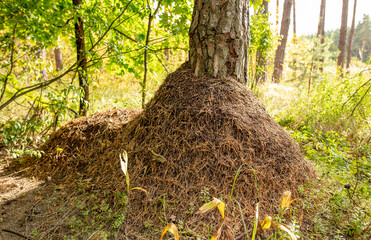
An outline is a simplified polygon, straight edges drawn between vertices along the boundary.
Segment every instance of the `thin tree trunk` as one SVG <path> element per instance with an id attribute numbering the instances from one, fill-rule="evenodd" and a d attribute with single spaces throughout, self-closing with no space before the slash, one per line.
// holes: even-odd
<path id="1" fill-rule="evenodd" d="M 89 86 L 87 74 L 87 61 L 85 43 L 85 35 L 84 31 L 83 20 L 79 16 L 75 25 L 75 38 L 77 51 L 78 73 L 79 81 L 79 85 L 82 91 L 82 95 L 80 99 L 79 114 L 81 116 L 87 116 L 89 108 Z M 73 0 L 74 7 L 79 6 L 82 2 L 82 0 Z"/>
<path id="2" fill-rule="evenodd" d="M 147 91 L 146 87 L 147 83 L 148 67 L 148 46 L 150 38 L 152 23 L 153 20 L 159 9 L 161 5 L 162 0 L 160 0 L 158 3 L 156 10 L 155 10 L 153 14 L 151 9 L 149 5 L 148 4 L 149 11 L 150 9 L 148 24 L 147 28 L 147 32 L 145 44 L 144 55 L 144 74 L 142 84 L 142 107 L 144 110 L 146 99 L 146 95 Z"/>
<path id="3" fill-rule="evenodd" d="M 285 50 L 287 42 L 289 28 L 290 22 L 291 9 L 292 5 L 292 0 L 285 0 L 282 18 L 281 27 L 280 33 L 283 37 L 280 44 L 277 48 L 275 56 L 274 69 L 273 75 L 272 78 L 273 82 L 277 83 L 281 81 L 280 80 L 282 76 L 283 67 L 285 54 Z"/>
<path id="4" fill-rule="evenodd" d="M 347 58 L 346 68 L 349 69 L 352 55 L 352 44 L 354 33 L 355 24 L 355 20 L 356 10 L 357 0 L 354 0 L 353 15 L 352 19 L 352 23 L 350 31 L 350 33 L 348 41 Z"/>
<path id="5" fill-rule="evenodd" d="M 200 0 L 195 0 L 193 16 L 189 34 L 190 38 L 190 42 L 189 61 L 191 66 L 194 67 L 196 76 L 201 77 L 205 75 L 212 77 L 223 78 L 229 76 L 244 84 L 247 84 L 248 78 L 248 55 L 249 33 L 249 0 L 210 1 Z"/>
<path id="6" fill-rule="evenodd" d="M 255 81 L 255 85 L 266 81 L 267 79 L 267 53 L 265 49 L 260 47 L 258 47 L 256 55 L 256 61 L 257 65 L 256 68 Z M 264 15 L 268 21 L 268 1 L 263 1 L 261 6 L 259 10 L 259 13 Z"/>
<path id="7" fill-rule="evenodd" d="M 279 0 L 277 0 L 276 3 L 276 24 L 278 30 L 279 27 Z"/>
<path id="8" fill-rule="evenodd" d="M 59 71 L 63 69 L 63 61 L 62 52 L 60 48 L 58 47 L 59 48 L 55 48 L 54 51 L 56 66 L 56 70 Z"/>
<path id="9" fill-rule="evenodd" d="M 293 4 L 293 35 L 295 39 L 296 37 L 296 5 L 295 0 L 291 0 L 293 1 L 292 6 Z"/>
<path id="10" fill-rule="evenodd" d="M 340 53 L 337 60 L 337 65 L 340 72 L 341 77 L 342 76 L 344 65 L 346 48 L 347 28 L 348 8 L 348 1 L 350 0 L 343 0 L 342 14 L 341 23 L 340 34 L 339 43 L 339 47 Z"/>
<path id="11" fill-rule="evenodd" d="M 325 40 L 325 14 L 326 4 L 326 0 L 321 0 L 320 13 L 318 26 L 317 37 L 320 38 L 320 43 L 323 44 L 324 44 Z M 324 58 L 322 57 L 321 57 L 317 60 L 321 63 L 325 62 L 324 61 Z M 322 64 L 319 67 L 320 71 L 323 72 L 323 68 Z"/>
<path id="12" fill-rule="evenodd" d="M 321 37 L 321 41 L 322 45 L 324 42 L 325 30 L 325 14 L 326 4 L 326 0 L 321 0 L 320 12 L 318 28 L 317 35 L 317 37 Z"/>

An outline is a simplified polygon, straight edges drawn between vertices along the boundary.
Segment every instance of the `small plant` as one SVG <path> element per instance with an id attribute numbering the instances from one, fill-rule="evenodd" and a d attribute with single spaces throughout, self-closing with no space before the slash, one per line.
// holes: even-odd
<path id="1" fill-rule="evenodd" d="M 200 200 L 205 203 L 209 202 L 210 200 L 209 193 L 209 189 L 208 187 L 204 187 L 201 191 L 201 193 Z"/>
<path id="2" fill-rule="evenodd" d="M 119 156 L 120 160 L 121 168 L 126 178 L 127 192 L 129 195 L 130 191 L 137 190 L 143 191 L 147 196 L 148 194 L 148 192 L 144 189 L 140 187 L 138 187 L 130 188 L 130 179 L 128 171 L 128 155 L 126 151 L 124 150 Z"/>
<path id="3" fill-rule="evenodd" d="M 224 228 L 229 238 L 230 239 L 234 239 L 234 237 L 231 229 L 227 224 L 225 220 L 225 208 L 226 206 L 224 202 L 216 198 L 213 199 L 213 200 L 207 203 L 206 203 L 200 208 L 199 209 L 197 213 L 202 214 L 204 214 L 208 212 L 214 210 L 212 209 L 218 208 L 223 220 L 219 225 L 217 233 L 213 236 L 212 236 L 211 240 L 215 240 L 219 239 Z"/>
<path id="4" fill-rule="evenodd" d="M 179 240 L 179 235 L 176 225 L 172 223 L 168 224 L 163 230 L 162 229 L 161 236 L 160 240 L 162 240 L 164 236 L 167 232 L 169 232 L 173 234 L 176 240 Z"/>

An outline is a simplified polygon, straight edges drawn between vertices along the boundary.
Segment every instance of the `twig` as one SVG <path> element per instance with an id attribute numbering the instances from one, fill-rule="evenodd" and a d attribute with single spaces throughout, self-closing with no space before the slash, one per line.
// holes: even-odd
<path id="1" fill-rule="evenodd" d="M 113 25 L 125 12 L 133 0 L 129 1 L 131 2 L 128 2 L 124 9 L 111 23 L 108 28 L 104 33 L 97 41 L 89 50 L 89 51 L 93 50 L 98 43 L 104 38 L 111 29 Z"/>
<path id="2" fill-rule="evenodd" d="M 366 91 L 362 97 L 359 101 L 355 106 L 352 111 L 352 113 L 348 116 L 351 117 L 352 116 L 356 109 L 360 104 L 363 100 L 365 96 L 366 96 L 368 92 L 371 88 L 371 84 L 370 86 Z"/>
<path id="3" fill-rule="evenodd" d="M 3 232 L 7 232 L 15 235 L 27 240 L 32 240 L 32 239 L 23 235 L 18 233 L 11 230 L 6 229 L 2 229 Z"/>
<path id="4" fill-rule="evenodd" d="M 356 91 L 346 100 L 342 106 L 342 109 L 350 99 L 354 97 L 354 96 L 357 92 L 371 81 L 371 77 L 370 79 L 366 81 L 366 82 L 356 89 Z"/>
<path id="5" fill-rule="evenodd" d="M 113 28 L 113 30 L 114 30 L 118 33 L 122 35 L 128 39 L 136 43 L 137 43 L 137 41 L 129 36 L 122 32 L 116 28 Z"/>

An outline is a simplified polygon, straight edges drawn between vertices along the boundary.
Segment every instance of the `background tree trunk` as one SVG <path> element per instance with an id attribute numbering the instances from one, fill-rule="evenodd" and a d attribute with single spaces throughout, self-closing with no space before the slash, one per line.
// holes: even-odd
<path id="1" fill-rule="evenodd" d="M 292 6 L 293 4 L 293 35 L 295 39 L 296 37 L 296 5 L 295 0 L 291 0 L 293 1 Z"/>
<path id="2" fill-rule="evenodd" d="M 292 0 L 285 0 L 282 18 L 281 27 L 280 33 L 283 37 L 280 44 L 277 48 L 275 56 L 274 69 L 273 75 L 272 78 L 273 82 L 277 83 L 280 82 L 281 75 L 282 75 L 284 60 L 285 54 L 285 50 L 287 42 L 289 27 L 290 23 L 290 19 L 292 4 Z"/>
<path id="3" fill-rule="evenodd" d="M 277 29 L 278 31 L 279 21 L 279 0 L 277 0 L 276 3 L 276 23 Z"/>
<path id="4" fill-rule="evenodd" d="M 347 58 L 346 68 L 349 69 L 352 55 L 352 45 L 354 33 L 355 24 L 355 20 L 356 10 L 357 0 L 354 0 L 353 15 L 352 19 L 352 23 L 350 31 L 350 33 L 348 41 Z"/>
<path id="5" fill-rule="evenodd" d="M 318 28 L 317 33 L 317 37 L 321 37 L 321 41 L 322 45 L 324 42 L 325 30 L 325 16 L 326 0 L 321 0 L 320 12 Z"/>
<path id="6" fill-rule="evenodd" d="M 62 52 L 60 48 L 59 47 L 54 49 L 55 58 L 56 66 L 56 70 L 59 71 L 63 69 L 63 61 Z"/>
<path id="7" fill-rule="evenodd" d="M 317 33 L 317 37 L 320 38 L 320 43 L 323 44 L 324 44 L 325 40 L 325 14 L 326 4 L 326 0 L 321 0 L 320 13 L 318 27 Z M 323 63 L 325 58 L 321 57 L 317 60 L 322 63 Z M 319 70 L 322 72 L 323 71 L 323 67 L 322 64 L 319 66 Z"/>
<path id="8" fill-rule="evenodd" d="M 87 62 L 85 44 L 85 36 L 84 31 L 83 20 L 79 16 L 75 25 L 75 34 L 77 53 L 78 69 L 79 85 L 83 93 L 80 99 L 79 114 L 81 116 L 87 116 L 89 107 L 89 87 L 87 75 Z M 82 2 L 82 0 L 73 0 L 74 7 L 79 6 Z"/>
<path id="9" fill-rule="evenodd" d="M 340 53 L 337 60 L 337 65 L 340 71 L 340 75 L 342 75 L 343 70 L 344 66 L 345 54 L 346 48 L 347 28 L 348 7 L 348 1 L 350 0 L 343 0 L 342 14 L 341 23 L 340 33 L 339 42 L 339 47 Z"/>
<path id="10" fill-rule="evenodd" d="M 195 75 L 199 77 L 206 75 L 213 77 L 222 78 L 228 76 L 232 77 L 242 83 L 247 84 L 248 76 L 247 68 L 248 60 L 249 28 L 249 0 L 210 1 L 202 0 L 195 0 L 193 16 L 189 34 L 190 38 L 190 49 L 189 58 L 191 66 L 195 68 Z"/>
<path id="11" fill-rule="evenodd" d="M 256 85 L 260 83 L 265 82 L 267 79 L 267 58 L 266 54 L 268 53 L 262 51 L 262 49 L 258 47 L 256 55 L 256 61 L 257 65 L 256 70 L 255 81 Z M 268 22 L 268 1 L 263 1 L 261 6 L 259 10 L 259 14 L 263 14 L 266 18 Z"/>

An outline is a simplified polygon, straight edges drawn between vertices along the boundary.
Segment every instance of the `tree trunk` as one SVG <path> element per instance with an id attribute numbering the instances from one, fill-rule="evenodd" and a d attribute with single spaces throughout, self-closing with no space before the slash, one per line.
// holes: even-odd
<path id="1" fill-rule="evenodd" d="M 291 0 L 293 1 L 292 6 L 293 4 L 293 35 L 295 39 L 296 37 L 296 5 L 295 0 Z"/>
<path id="2" fill-rule="evenodd" d="M 77 54 L 79 85 L 82 91 L 82 96 L 80 97 L 79 116 L 87 116 L 89 107 L 89 85 L 87 75 L 87 62 L 85 44 L 85 38 L 83 22 L 82 18 L 78 16 L 75 26 L 75 37 L 77 52 Z M 74 7 L 79 6 L 82 2 L 82 0 L 73 0 Z"/>
<path id="3" fill-rule="evenodd" d="M 354 34 L 355 22 L 356 8 L 357 0 L 354 0 L 354 5 L 353 12 L 352 23 L 350 31 L 350 33 L 348 41 L 347 58 L 346 68 L 349 69 L 351 60 L 352 50 L 351 52 L 353 38 Z"/>
<path id="4" fill-rule="evenodd" d="M 280 33 L 283 37 L 280 44 L 277 48 L 275 56 L 274 69 L 273 75 L 272 78 L 273 82 L 277 83 L 280 82 L 281 77 L 283 69 L 284 60 L 285 54 L 285 50 L 287 42 L 289 28 L 290 22 L 291 9 L 292 5 L 292 0 L 285 0 L 282 18 L 281 27 Z"/>
<path id="5" fill-rule="evenodd" d="M 324 41 L 325 31 L 324 32 L 325 20 L 325 16 L 326 0 L 321 0 L 320 13 L 319 21 L 318 26 L 317 37 L 321 37 L 321 42 L 323 45 Z"/>
<path id="6" fill-rule="evenodd" d="M 255 81 L 256 85 L 260 83 L 265 82 L 267 79 L 267 56 L 266 50 L 264 53 L 263 51 L 265 50 L 258 47 L 256 55 L 256 61 L 257 65 L 256 70 Z M 263 14 L 266 18 L 268 22 L 268 1 L 263 1 L 261 6 L 259 10 L 259 14 Z"/>
<path id="7" fill-rule="evenodd" d="M 323 44 L 324 44 L 325 40 L 325 14 L 326 4 L 326 0 L 321 0 L 320 13 L 318 26 L 317 37 L 320 38 L 320 43 Z M 321 57 L 317 60 L 322 63 L 324 62 L 324 58 L 322 57 Z M 321 65 L 320 64 L 319 68 L 322 73 L 323 70 L 323 66 Z"/>
<path id="8" fill-rule="evenodd" d="M 348 1 L 350 0 L 343 0 L 342 14 L 341 23 L 340 33 L 339 42 L 339 47 L 340 53 L 337 60 L 337 65 L 340 72 L 340 75 L 342 75 L 343 70 L 344 66 L 345 54 L 346 48 L 347 28 L 348 7 Z"/>
<path id="9" fill-rule="evenodd" d="M 63 69 L 63 63 L 62 52 L 60 48 L 59 47 L 54 49 L 55 58 L 56 66 L 56 70 L 59 71 Z"/>
<path id="10" fill-rule="evenodd" d="M 234 78 L 241 83 L 247 84 L 248 78 L 247 66 L 248 62 L 249 26 L 249 0 L 223 0 L 219 1 L 199 0 L 195 0 L 193 16 L 189 34 L 190 38 L 190 43 L 189 60 L 190 64 L 195 70 L 195 75 L 199 77 L 206 75 L 212 77 L 223 78 L 229 76 Z"/>
<path id="11" fill-rule="evenodd" d="M 277 0 L 276 3 L 276 23 L 277 29 L 278 31 L 279 21 L 279 0 Z"/>

